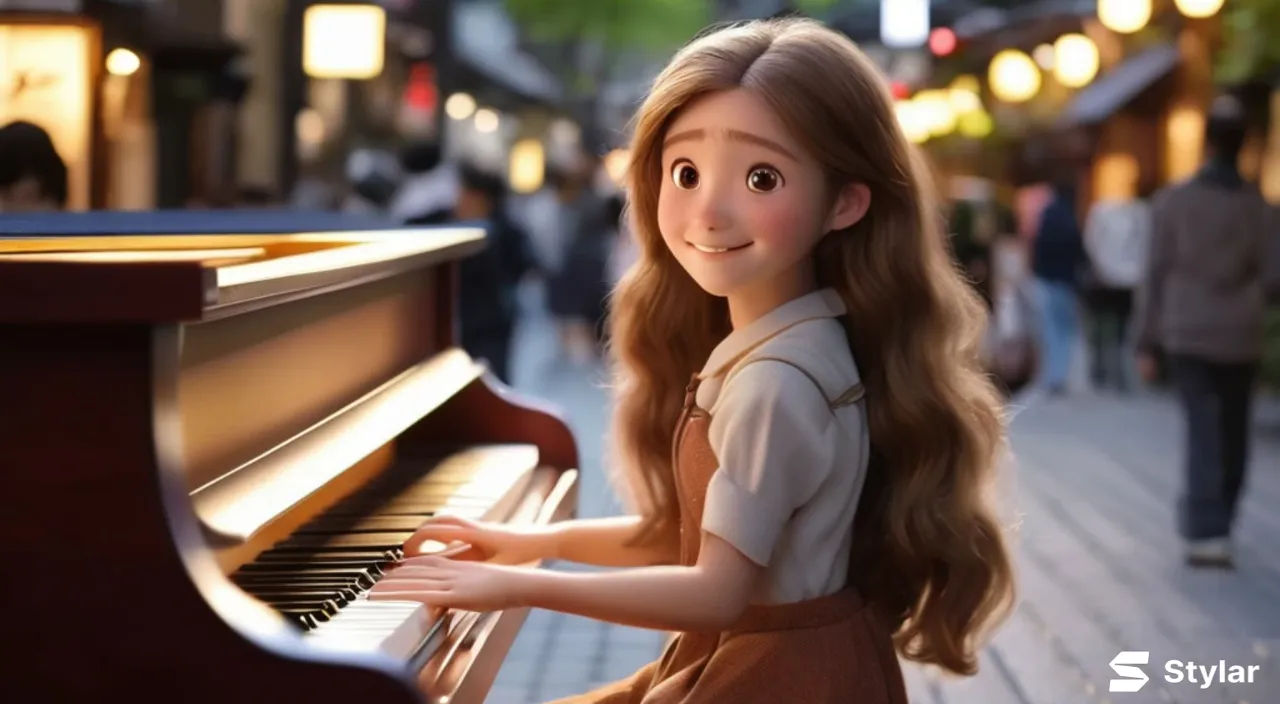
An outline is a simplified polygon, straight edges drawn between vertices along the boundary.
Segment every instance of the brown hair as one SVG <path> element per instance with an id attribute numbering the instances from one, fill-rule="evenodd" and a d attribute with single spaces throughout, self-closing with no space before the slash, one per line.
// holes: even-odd
<path id="1" fill-rule="evenodd" d="M 659 77 L 636 118 L 628 177 L 631 215 L 640 256 L 613 293 L 611 325 L 618 397 L 613 436 L 630 499 L 643 516 L 647 541 L 672 541 L 679 520 L 670 447 L 686 383 L 730 330 L 726 302 L 702 291 L 665 246 L 657 221 L 663 135 L 673 119 L 689 102 L 715 91 L 743 88 L 762 98 L 825 169 L 831 184 L 866 183 L 872 194 L 868 214 L 855 226 L 825 235 L 815 252 L 819 285 L 836 289 L 846 303 L 845 329 L 866 386 L 872 458 L 854 529 L 857 535 L 850 570 L 851 583 L 896 622 L 895 644 L 904 657 L 968 675 L 974 672 L 981 639 L 1010 612 L 1015 582 L 1005 541 L 987 496 L 1004 446 L 1004 421 L 998 395 L 978 364 L 977 350 L 984 320 L 983 307 L 950 261 L 926 164 L 901 133 L 886 84 L 873 64 L 848 39 L 810 20 L 751 21 L 700 37 L 680 51 Z"/>

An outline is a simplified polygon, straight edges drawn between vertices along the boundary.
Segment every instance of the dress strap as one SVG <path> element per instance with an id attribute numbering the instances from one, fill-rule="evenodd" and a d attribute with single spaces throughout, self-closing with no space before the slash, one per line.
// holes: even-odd
<path id="1" fill-rule="evenodd" d="M 785 364 L 797 370 L 810 380 L 828 402 L 829 407 L 833 412 L 837 409 L 856 404 L 865 397 L 865 388 L 861 382 L 855 383 L 834 399 L 827 397 L 826 392 L 816 378 L 804 368 L 792 361 L 785 358 L 772 356 L 756 356 L 749 358 L 744 362 L 735 367 L 725 379 L 725 385 L 732 376 L 751 363 L 759 361 L 772 361 Z"/>
<path id="2" fill-rule="evenodd" d="M 691 408 L 695 405 L 696 395 L 701 379 L 700 374 L 694 373 L 686 388 L 686 392 L 683 406 L 687 409 Z"/>

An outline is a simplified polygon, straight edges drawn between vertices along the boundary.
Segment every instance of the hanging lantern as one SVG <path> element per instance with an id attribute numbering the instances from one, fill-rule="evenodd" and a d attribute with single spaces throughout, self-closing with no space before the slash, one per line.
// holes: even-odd
<path id="1" fill-rule="evenodd" d="M 318 4 L 306 7 L 303 19 L 303 64 L 305 73 L 312 78 L 365 79 L 374 78 L 382 73 L 385 56 L 386 12 L 381 6 L 373 5 Z"/>
<path id="2" fill-rule="evenodd" d="M 1098 0 L 1097 5 L 1098 19 L 1103 26 L 1117 33 L 1128 34 L 1136 32 L 1144 28 L 1150 20 L 1152 15 L 1152 0 Z"/>
<path id="3" fill-rule="evenodd" d="M 992 93 L 1000 100 L 1012 103 L 1018 103 L 1028 101 L 1039 92 L 1042 82 L 1040 70 L 1033 60 L 1026 53 L 1013 49 L 1001 50 L 993 59 L 989 67 L 988 80 Z"/>
<path id="4" fill-rule="evenodd" d="M 1224 6 L 1224 0 L 1175 0 L 1175 4 L 1178 10 L 1186 17 L 1198 19 L 1207 18 L 1216 14 Z"/>

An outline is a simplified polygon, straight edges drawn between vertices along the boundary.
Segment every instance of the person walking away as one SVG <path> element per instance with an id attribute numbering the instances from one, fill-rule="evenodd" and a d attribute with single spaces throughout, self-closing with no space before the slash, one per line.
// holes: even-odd
<path id="1" fill-rule="evenodd" d="M 487 242 L 484 250 L 461 261 L 459 268 L 459 306 L 461 345 L 472 357 L 484 360 L 493 374 L 504 383 L 511 384 L 511 346 L 518 317 L 517 288 L 520 281 L 533 265 L 526 234 L 510 220 L 505 207 L 506 186 L 501 178 L 470 165 L 457 168 L 459 183 L 458 201 L 445 219 L 437 211 L 424 215 L 422 225 L 445 220 L 461 224 L 473 224 L 485 228 Z"/>
<path id="2" fill-rule="evenodd" d="M 1052 199 L 1042 212 L 1032 248 L 1032 273 L 1034 277 L 1040 320 L 1042 358 L 1040 385 L 1052 395 L 1060 395 L 1066 392 L 1074 348 L 1080 334 L 1080 317 L 1077 291 L 1080 271 L 1087 259 L 1076 211 L 1075 187 L 1065 178 L 1055 185 Z"/>
<path id="3" fill-rule="evenodd" d="M 561 348 L 573 362 L 586 363 L 597 356 L 596 331 L 600 319 L 598 293 L 607 276 L 607 259 L 598 255 L 605 250 L 607 235 L 615 229 L 605 223 L 605 202 L 591 188 L 593 173 L 588 162 L 567 173 L 560 190 L 560 223 L 565 236 L 564 258 L 560 269 L 549 277 L 547 283 L 547 302 L 549 311 L 555 319 Z"/>
<path id="4" fill-rule="evenodd" d="M 544 178 L 544 185 L 538 191 L 523 198 L 520 209 L 520 218 L 529 237 L 529 244 L 537 265 L 537 270 L 545 285 L 562 270 L 569 235 L 565 231 L 561 196 L 567 176 L 557 167 L 548 164 Z"/>
<path id="5" fill-rule="evenodd" d="M 1193 566 L 1233 567 L 1231 537 L 1248 461 L 1252 389 L 1263 350 L 1265 254 L 1275 215 L 1256 187 L 1246 183 L 1235 166 L 1247 132 L 1242 106 L 1231 97 L 1216 100 L 1206 123 L 1206 162 L 1193 178 L 1159 192 L 1153 200 L 1153 231 L 1146 272 L 1139 290 L 1139 311 L 1136 320 L 1140 372 L 1149 380 L 1157 375 L 1157 355 L 1169 361 L 1185 425 L 1184 486 L 1177 505 L 1178 527 L 1186 545 L 1185 560 Z"/>
<path id="6" fill-rule="evenodd" d="M 1124 393 L 1130 387 L 1127 361 L 1130 357 L 1125 351 L 1133 300 L 1133 293 L 1141 278 L 1151 231 L 1151 216 L 1149 204 L 1143 197 L 1100 200 L 1091 207 L 1084 229 L 1084 241 L 1090 265 L 1091 283 L 1087 296 L 1091 319 L 1091 372 L 1095 388 L 1102 389 L 1109 387 Z"/>
<path id="7" fill-rule="evenodd" d="M 44 129 L 30 122 L 13 121 L 0 128 L 0 213 L 26 213 L 59 211 L 66 208 L 69 191 L 67 166 L 58 153 L 50 136 Z"/>
<path id="8" fill-rule="evenodd" d="M 407 146 L 400 156 L 400 168 L 405 176 L 386 206 L 391 218 L 401 222 L 413 222 L 419 224 L 439 224 L 448 220 L 459 197 L 460 185 L 460 176 L 453 164 L 445 162 L 439 145 L 429 142 L 421 142 Z"/>

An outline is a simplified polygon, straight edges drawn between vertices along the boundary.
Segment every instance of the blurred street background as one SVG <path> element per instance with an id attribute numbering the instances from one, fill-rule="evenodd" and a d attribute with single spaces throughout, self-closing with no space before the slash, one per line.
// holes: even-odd
<path id="1" fill-rule="evenodd" d="M 799 13 L 820 19 L 850 36 L 884 70 L 903 131 L 934 164 L 954 255 L 990 308 L 984 360 L 1008 395 L 1014 445 L 1007 490 L 1010 526 L 1016 526 L 1023 595 L 1017 614 L 985 653 L 980 676 L 960 683 L 909 667 L 913 703 L 1280 702 L 1280 285 L 1280 0 L 390 0 L 332 3 L 317 0 L 0 0 L 0 214 L 44 210 L 229 210 L 341 214 L 381 225 L 483 224 L 491 245 L 462 269 L 462 343 L 520 391 L 558 403 L 573 426 L 583 453 L 582 515 L 620 512 L 606 477 L 607 365 L 605 339 L 608 292 L 635 254 L 622 214 L 628 123 L 651 80 L 680 45 L 710 23 Z M 1206 181 L 1230 189 L 1257 189 L 1270 204 L 1269 216 L 1245 226 L 1207 205 L 1203 230 L 1222 235 L 1223 251 L 1259 231 L 1268 243 L 1254 279 L 1227 284 L 1265 289 L 1267 313 L 1255 323 L 1264 339 L 1261 356 L 1193 367 L 1156 353 L 1139 365 L 1134 313 L 1145 277 L 1157 195 L 1173 185 Z M 657 655 L 665 636 L 535 611 L 517 640 L 489 699 L 496 704 L 540 702 L 625 675 Z M 1191 372 L 1234 379 L 1232 409 L 1241 418 L 1219 434 L 1245 438 L 1247 474 L 1231 544 L 1185 544 L 1178 530 L 1178 502 L 1188 480 L 1188 436 L 1207 443 L 1182 415 L 1223 414 L 1187 385 Z M 1156 678 L 1139 693 L 1111 694 L 1109 662 L 1122 650 L 1150 650 L 1152 663 L 1173 659 L 1262 665 L 1261 680 L 1202 688 Z M 1207 319 L 1244 319 L 1226 303 L 1196 310 Z M 1239 131 L 1238 150 L 1211 141 L 1212 126 Z M 1201 563 L 1231 563 L 1235 570 L 1195 569 Z"/>

